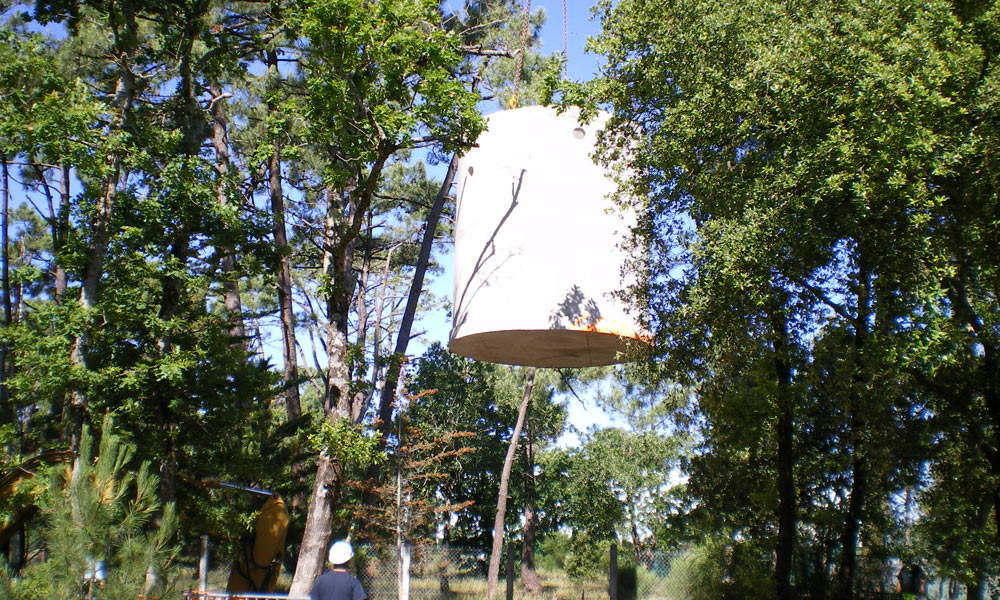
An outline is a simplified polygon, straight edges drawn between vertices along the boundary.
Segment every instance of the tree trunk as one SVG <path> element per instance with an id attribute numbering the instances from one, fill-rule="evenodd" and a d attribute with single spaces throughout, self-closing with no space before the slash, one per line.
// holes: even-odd
<path id="1" fill-rule="evenodd" d="M 9 568 L 15 574 L 19 574 L 24 567 L 27 557 L 27 552 L 29 547 L 27 543 L 27 528 L 22 524 L 11 536 L 9 541 L 6 545 L 5 554 Z"/>
<path id="2" fill-rule="evenodd" d="M 983 369 L 983 395 L 992 423 L 994 432 L 1000 431 L 1000 381 L 1000 360 L 997 346 L 984 344 Z M 995 481 L 1000 481 L 1000 446 L 995 441 L 988 449 L 991 473 Z M 994 488 L 993 497 L 994 515 L 1000 515 L 1000 488 Z M 997 527 L 997 543 L 1000 544 L 1000 527 Z"/>
<path id="3" fill-rule="evenodd" d="M 289 421 L 298 419 L 301 415 L 300 398 L 298 384 L 295 320 L 292 292 L 291 260 L 287 238 L 281 164 L 281 141 L 275 138 L 269 162 L 269 194 L 272 217 L 272 231 L 279 262 L 276 274 L 276 283 L 282 336 L 283 378 L 286 414 Z M 277 55 L 273 50 L 267 50 L 266 55 L 267 68 L 277 70 L 278 66 Z M 276 99 L 268 101 L 268 110 L 271 115 L 277 113 Z"/>
<path id="4" fill-rule="evenodd" d="M 182 109 L 180 153 L 182 158 L 195 158 L 199 156 L 203 141 L 211 135 L 214 140 L 220 133 L 218 126 L 209 127 L 198 99 L 197 79 L 192 70 L 192 49 L 202 26 L 202 18 L 208 7 L 206 2 L 188 4 L 183 15 L 183 32 L 179 46 L 177 99 Z M 160 428 L 166 432 L 164 450 L 159 470 L 161 507 L 176 499 L 178 465 L 182 462 L 185 450 L 179 440 L 180 430 L 172 399 L 185 391 L 172 386 L 168 386 L 160 392 Z M 158 318 L 167 324 L 178 317 L 189 303 L 186 285 L 186 274 L 178 275 L 169 268 L 161 277 L 162 298 Z M 193 228 L 182 220 L 173 233 L 169 251 L 169 260 L 179 269 L 184 269 L 192 255 Z M 158 341 L 161 359 L 165 360 L 173 352 L 175 339 L 171 333 L 165 333 Z M 228 150 L 225 146 L 225 128 L 221 130 L 224 166 L 228 169 Z M 147 587 L 155 582 L 156 571 L 151 568 L 147 577 Z M 225 203 L 225 190 L 217 188 L 217 194 L 222 193 L 221 201 Z M 223 171 L 220 175 L 220 187 L 225 184 Z M 225 307 L 239 312 L 239 306 L 229 306 Z M 216 102 L 216 108 L 222 110 L 221 102 Z M 217 173 L 220 166 L 217 154 Z M 227 258 L 232 259 L 230 251 Z"/>
<path id="5" fill-rule="evenodd" d="M 115 151 L 106 158 L 110 173 L 104 181 L 100 201 L 89 224 L 92 242 L 89 259 L 83 267 L 82 282 L 78 304 L 87 319 L 99 302 L 99 283 L 104 270 L 104 264 L 122 169 L 121 156 Z M 117 133 L 127 129 L 135 93 L 135 76 L 130 69 L 130 61 L 137 30 L 135 7 L 131 2 L 122 3 L 119 23 L 112 20 L 110 24 L 117 40 L 115 63 L 118 69 L 114 105 L 118 112 L 111 125 L 111 129 Z M 84 390 L 77 388 L 71 391 L 65 420 L 66 436 L 72 449 L 77 451 L 82 430 L 86 401 Z M 70 346 L 70 361 L 73 366 L 85 368 L 89 344 L 88 327 L 83 327 Z M 119 26 L 124 27 L 124 32 L 119 32 Z"/>
<path id="6" fill-rule="evenodd" d="M 385 378 L 385 370 L 377 368 L 382 358 L 382 348 L 383 336 L 379 334 L 383 329 L 383 321 L 386 305 L 390 303 L 389 328 L 392 323 L 392 315 L 391 302 L 387 302 L 392 287 L 390 285 L 390 277 L 393 254 L 404 243 L 400 242 L 391 246 L 387 249 L 382 271 L 382 278 L 373 311 L 375 317 L 371 327 L 374 334 L 372 338 L 372 364 L 376 366 L 371 371 L 371 395 L 366 395 L 364 408 L 362 412 L 367 413 L 370 403 L 379 387 L 379 381 Z M 366 269 L 371 257 L 371 253 L 366 251 L 365 262 Z M 367 314 L 365 321 L 367 325 Z M 359 310 L 363 309 L 359 305 Z M 359 325 L 361 320 L 359 316 Z"/>
<path id="7" fill-rule="evenodd" d="M 46 199 L 49 215 L 46 220 L 50 230 L 53 257 L 58 257 L 61 245 L 60 241 L 57 216 L 53 195 L 48 184 L 48 179 L 46 175 L 46 171 L 37 163 L 32 161 L 31 166 L 38 180 L 41 184 L 40 186 Z M 53 275 L 56 290 L 54 296 L 57 302 L 61 293 L 59 286 L 59 271 L 62 270 L 57 263 Z M 7 166 L 5 161 L 4 170 L 6 171 Z M 65 281 L 62 288 L 65 289 Z M 64 271 L 62 276 L 66 277 Z"/>
<path id="8" fill-rule="evenodd" d="M 340 208 L 333 193 L 329 191 L 324 244 L 324 270 L 334 283 L 327 299 L 327 383 L 323 406 L 326 418 L 335 423 L 344 420 L 354 421 L 349 368 L 347 363 L 349 340 L 348 312 L 354 292 L 355 281 L 351 271 L 353 258 L 353 240 L 346 239 L 342 228 L 337 225 Z M 338 501 L 344 473 L 343 466 L 329 455 L 328 449 L 324 449 L 320 454 L 315 482 L 311 497 L 297 566 L 289 594 L 303 596 L 308 595 L 316 578 L 321 574 L 332 527 L 334 510 Z M 358 208 L 354 206 L 348 209 L 350 219 Z"/>
<path id="9" fill-rule="evenodd" d="M 771 309 L 771 319 L 773 331 L 774 372 L 777 385 L 777 395 L 778 417 L 776 430 L 777 437 L 778 530 L 774 576 L 778 600 L 792 600 L 791 578 L 796 526 L 796 502 L 794 476 L 794 435 L 793 422 L 792 371 L 788 356 L 788 335 L 783 303 L 775 302 Z"/>
<path id="10" fill-rule="evenodd" d="M 638 504 L 639 499 L 637 494 L 628 493 L 629 505 L 628 511 L 630 534 L 635 552 L 637 557 L 641 557 L 643 552 L 643 548 L 638 530 L 638 516 L 636 512 L 636 508 Z"/>
<path id="11" fill-rule="evenodd" d="M 384 165 L 395 148 L 383 141 L 363 183 L 343 190 L 346 206 L 341 205 L 339 195 L 328 189 L 323 245 L 323 272 L 331 282 L 327 298 L 327 356 L 326 393 L 322 401 L 326 418 L 334 423 L 346 419 L 355 424 L 360 420 L 362 404 L 353 392 L 348 365 L 349 327 L 348 317 L 356 285 L 353 272 L 354 246 L 363 224 Z M 310 501 L 298 562 L 289 594 L 307 596 L 324 563 L 334 508 L 339 498 L 344 468 L 329 456 L 328 449 L 320 454 L 317 476 Z"/>
<path id="12" fill-rule="evenodd" d="M 444 513 L 441 525 L 442 537 L 441 543 L 442 553 L 445 559 L 439 568 L 438 579 L 438 586 L 439 592 L 442 598 L 449 598 L 451 593 L 448 572 L 448 567 L 450 560 L 450 533 L 451 527 L 450 523 L 451 511 Z"/>
<path id="13" fill-rule="evenodd" d="M 852 483 L 841 541 L 841 558 L 839 576 L 840 597 L 850 600 L 856 596 L 855 584 L 857 579 L 857 549 L 860 538 L 862 520 L 868 493 L 868 462 L 866 457 L 867 437 L 867 423 L 862 413 L 863 391 L 868 378 L 864 372 L 868 367 L 862 359 L 869 337 L 869 324 L 872 312 L 871 302 L 872 298 L 871 288 L 873 277 L 864 250 L 860 250 L 858 255 L 857 312 L 853 324 L 854 333 L 852 358 L 853 364 L 852 384 L 848 394 L 848 437 L 853 448 Z"/>
<path id="14" fill-rule="evenodd" d="M 9 327 L 12 323 L 12 312 L 9 270 L 9 224 L 8 220 L 9 212 L 9 173 L 6 155 L 0 155 L 0 164 L 2 168 L 3 187 L 2 192 L 2 223 L 0 223 L 0 243 L 2 247 L 2 265 L 0 273 L 0 280 L 2 280 L 4 328 Z M 7 368 L 8 344 L 5 342 L 0 345 L 0 422 L 9 423 L 13 421 L 13 411 L 8 411 Z"/>
<path id="15" fill-rule="evenodd" d="M 966 582 L 967 588 L 967 600 L 986 600 L 986 596 L 988 589 L 988 583 L 990 575 L 988 562 L 982 554 L 975 557 L 970 565 L 974 580 Z M 992 501 L 982 501 L 977 512 L 974 526 L 981 530 L 988 526 L 991 514 Z"/>
<path id="16" fill-rule="evenodd" d="M 421 247 L 396 341 L 395 347 L 387 368 L 385 382 L 381 391 L 378 416 L 379 420 L 380 444 L 383 448 L 392 429 L 392 414 L 399 376 L 410 338 L 414 319 L 423 287 L 423 283 L 429 262 L 435 235 L 442 210 L 457 169 L 458 158 L 453 156 L 441 186 L 426 220 Z"/>
<path id="17" fill-rule="evenodd" d="M 981 356 L 976 356 L 975 344 L 969 343 L 964 346 L 972 352 L 966 358 L 971 365 L 978 365 L 976 376 L 973 380 L 980 382 L 978 387 L 982 394 L 994 431 L 1000 431 L 1000 340 L 976 310 L 968 288 L 968 281 L 978 279 L 976 266 L 968 264 L 968 256 L 959 250 L 954 252 L 960 258 L 957 262 L 959 267 L 957 275 L 946 280 L 943 284 L 947 291 L 950 303 L 953 308 L 956 324 L 959 328 L 969 331 L 981 347 Z M 991 474 L 995 480 L 1000 481 L 1000 445 L 992 443 L 987 450 Z M 992 501 L 996 515 L 1000 515 L 1000 486 L 993 490 Z M 996 527 L 997 543 L 1000 544 L 1000 527 Z M 960 226 L 956 235 L 962 236 L 963 231 Z M 959 240 L 958 244 L 961 249 L 964 240 Z"/>
<path id="18" fill-rule="evenodd" d="M 32 162 L 31 166 L 41 184 L 41 188 L 45 196 L 49 215 L 46 219 L 50 231 L 52 256 L 56 258 L 53 262 L 53 285 L 54 289 L 53 298 L 59 304 L 68 284 L 68 279 L 66 271 L 58 262 L 58 258 L 67 238 L 69 227 L 68 221 L 70 196 L 69 185 L 69 167 L 65 164 L 60 167 L 60 199 L 58 208 L 55 204 L 45 172 L 40 164 Z"/>
<path id="19" fill-rule="evenodd" d="M 316 578 L 321 574 L 325 559 L 333 522 L 333 515 L 343 482 L 343 467 L 324 449 L 319 458 L 316 477 L 307 513 L 307 518 L 295 574 L 289 594 L 304 596 L 308 594 Z M 330 392 L 323 402 L 326 409 L 326 418 L 334 422 L 351 419 L 352 409 L 352 400 L 346 360 L 348 343 L 346 313 L 331 319 L 328 337 L 328 349 Z"/>
<path id="20" fill-rule="evenodd" d="M 454 155 L 426 220 L 418 258 L 392 356 L 387 363 L 385 380 L 380 395 L 378 414 L 379 450 L 385 449 L 392 427 L 392 416 L 395 405 L 396 392 L 403 363 L 411 336 L 412 327 L 419 301 L 423 288 L 423 283 L 433 247 L 434 238 L 446 198 L 455 176 L 458 160 Z M 369 480 L 377 480 L 381 471 L 380 465 L 370 465 L 366 475 Z M 374 494 L 366 492 L 363 502 L 370 507 L 376 500 Z"/>
<path id="21" fill-rule="evenodd" d="M 354 299 L 355 325 L 355 347 L 359 349 L 360 359 L 351 362 L 348 374 L 352 381 L 362 380 L 364 376 L 368 338 L 367 336 L 371 314 L 367 297 L 370 282 L 372 262 L 374 251 L 372 237 L 374 233 L 373 215 L 369 214 L 366 219 L 365 232 L 365 237 L 360 254 L 355 260 L 360 263 L 356 277 L 358 292 Z M 364 400 L 359 412 L 363 414 L 366 410 L 374 393 L 374 389 L 364 395 Z M 371 355 L 372 372 L 376 373 L 378 369 L 377 345 Z M 373 338 L 377 341 L 378 335 L 377 329 Z M 391 250 L 387 259 L 387 264 L 391 259 Z"/>
<path id="22" fill-rule="evenodd" d="M 58 211 L 52 213 L 53 223 L 52 227 L 53 243 L 53 249 L 57 257 L 67 240 L 70 227 L 69 218 L 71 194 L 70 183 L 70 167 L 65 164 L 61 166 L 60 187 L 60 202 Z M 54 299 L 59 304 L 68 286 L 68 275 L 65 269 L 57 259 L 54 269 L 54 278 L 55 288 Z"/>
<path id="23" fill-rule="evenodd" d="M 162 506 L 175 500 L 176 492 L 176 480 L 178 460 L 178 429 L 177 422 L 171 402 L 171 396 L 180 391 L 175 388 L 168 387 L 157 391 L 159 395 L 159 427 L 166 432 L 164 449 L 159 468 L 159 498 Z M 159 318 L 166 323 L 176 317 L 182 301 L 183 285 L 181 278 L 173 276 L 165 276 L 161 282 L 162 296 Z M 169 253 L 178 264 L 186 264 L 190 253 L 190 235 L 184 231 L 180 231 Z M 158 341 L 161 358 L 165 360 L 172 350 L 174 341 L 171 335 L 164 335 Z"/>
<path id="24" fill-rule="evenodd" d="M 169 386 L 163 389 L 158 388 L 160 428 L 166 432 L 164 449 L 159 470 L 159 498 L 162 506 L 175 500 L 176 492 L 176 477 L 179 463 L 178 428 L 170 396 L 181 391 Z M 169 271 L 161 276 L 161 300 L 158 318 L 166 323 L 176 318 L 185 302 L 185 282 L 183 277 L 173 274 Z M 192 233 L 183 223 L 174 233 L 169 249 L 169 256 L 175 265 L 185 265 L 190 257 Z M 168 333 L 161 336 L 157 341 L 161 359 L 166 360 L 174 348 L 174 337 Z M 196 144 L 190 139 L 195 135 L 189 130 L 201 128 L 188 121 L 184 128 L 184 136 L 188 141 L 186 150 L 190 151 L 201 143 Z M 182 69 L 182 88 L 189 90 L 191 86 L 189 69 Z M 190 47 L 189 45 L 180 64 L 184 65 L 189 59 Z M 187 103 L 187 92 L 181 100 Z"/>
<path id="25" fill-rule="evenodd" d="M 525 491 L 524 522 L 521 564 L 521 579 L 524 586 L 529 592 L 538 594 L 543 590 L 535 568 L 535 556 L 537 516 L 534 505 L 535 484 L 534 431 L 533 423 L 528 419 L 528 438 L 525 447 L 526 466 L 524 479 Z"/>
<path id="26" fill-rule="evenodd" d="M 292 584 L 289 591 L 289 596 L 308 596 L 315 580 L 321 573 L 327 553 L 335 506 L 338 499 L 343 478 L 343 470 L 340 464 L 330 458 L 324 450 L 319 456 L 314 486 L 307 513 L 306 527 L 300 547 L 299 557 Z"/>
<path id="27" fill-rule="evenodd" d="M 210 92 L 213 97 L 211 108 L 212 120 L 212 141 L 215 152 L 215 168 L 218 179 L 216 190 L 216 200 L 221 207 L 230 204 L 227 190 L 229 183 L 227 179 L 230 163 L 230 153 L 228 143 L 228 125 L 225 112 L 224 96 L 221 84 L 217 83 L 210 87 Z M 229 326 L 229 337 L 242 348 L 247 349 L 248 345 L 242 313 L 242 305 L 238 282 L 234 277 L 236 258 L 232 247 L 222 247 L 221 269 L 223 274 L 224 307 Z"/>
<path id="28" fill-rule="evenodd" d="M 497 587 L 500 562 L 504 537 L 504 522 L 510 474 L 516 452 L 518 442 L 531 396 L 535 373 L 535 367 L 529 368 L 523 396 L 514 430 L 511 437 L 501 476 L 493 534 L 493 542 L 488 571 L 487 594 L 489 600 L 493 600 L 495 596 Z"/>

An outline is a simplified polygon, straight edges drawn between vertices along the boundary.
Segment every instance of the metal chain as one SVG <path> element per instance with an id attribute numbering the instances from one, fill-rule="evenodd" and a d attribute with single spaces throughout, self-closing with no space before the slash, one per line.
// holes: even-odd
<path id="1" fill-rule="evenodd" d="M 567 8 L 567 0 L 563 0 L 562 6 L 563 10 L 563 38 L 564 46 L 563 44 L 564 66 L 564 76 L 568 78 L 568 31 Z"/>
<path id="2" fill-rule="evenodd" d="M 517 57 L 513 93 L 510 102 L 510 108 L 517 108 L 519 104 L 519 90 L 524 57 L 527 47 L 530 24 L 530 20 L 531 0 L 525 0 L 525 8 L 524 21 L 521 36 L 521 46 Z"/>

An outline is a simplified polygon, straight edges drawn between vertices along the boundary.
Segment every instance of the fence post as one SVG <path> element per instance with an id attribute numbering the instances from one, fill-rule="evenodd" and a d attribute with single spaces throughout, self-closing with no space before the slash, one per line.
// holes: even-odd
<path id="1" fill-rule="evenodd" d="M 617 559 L 617 547 L 615 543 L 610 544 L 609 577 L 609 596 L 610 600 L 618 600 L 617 587 L 618 570 Z"/>
<path id="2" fill-rule="evenodd" d="M 199 579 L 198 588 L 200 592 L 205 592 L 207 589 L 207 584 L 209 565 L 209 537 L 206 533 L 201 536 L 201 552 L 199 562 Z"/>
<path id="3" fill-rule="evenodd" d="M 439 581 L 439 591 L 442 596 L 447 597 L 450 595 L 450 586 L 448 574 L 448 569 L 452 558 L 449 544 L 446 539 L 441 546 L 443 550 L 444 558 L 440 564 L 438 573 Z"/>
<path id="4" fill-rule="evenodd" d="M 513 542 L 509 542 L 507 550 L 506 573 L 506 600 L 513 600 L 513 590 L 514 570 L 513 566 L 514 552 L 514 546 Z"/>

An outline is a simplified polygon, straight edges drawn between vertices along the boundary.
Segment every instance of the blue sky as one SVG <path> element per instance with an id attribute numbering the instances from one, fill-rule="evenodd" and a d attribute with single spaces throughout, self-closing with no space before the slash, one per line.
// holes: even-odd
<path id="1" fill-rule="evenodd" d="M 589 0 L 566 0 L 566 34 L 566 44 L 568 51 L 568 74 L 570 79 L 579 80 L 592 78 L 599 64 L 596 55 L 583 53 L 587 37 L 595 35 L 600 31 L 599 23 L 591 19 L 593 2 Z M 563 51 L 563 0 L 532 0 L 532 11 L 542 8 L 546 10 L 547 19 L 541 33 L 543 54 Z"/>

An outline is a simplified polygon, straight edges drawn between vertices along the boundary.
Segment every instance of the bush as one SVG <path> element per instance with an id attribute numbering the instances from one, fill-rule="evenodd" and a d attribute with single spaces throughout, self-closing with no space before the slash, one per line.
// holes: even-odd
<path id="1" fill-rule="evenodd" d="M 559 532 L 555 532 L 547 535 L 539 542 L 536 555 L 536 565 L 539 570 L 552 571 L 565 569 L 566 559 L 570 552 L 570 538 L 566 534 Z"/>
<path id="2" fill-rule="evenodd" d="M 605 577 L 609 570 L 609 559 L 610 541 L 604 540 L 595 540 L 584 533 L 578 532 L 570 539 L 569 548 L 564 561 L 564 568 L 568 576 L 576 580 L 584 580 Z"/>

